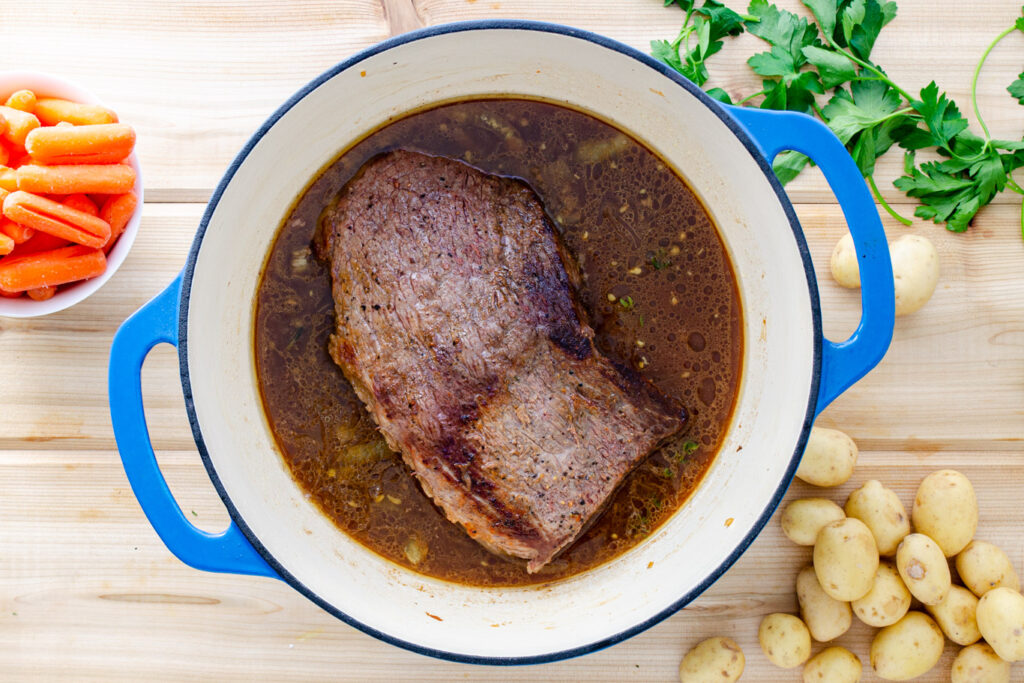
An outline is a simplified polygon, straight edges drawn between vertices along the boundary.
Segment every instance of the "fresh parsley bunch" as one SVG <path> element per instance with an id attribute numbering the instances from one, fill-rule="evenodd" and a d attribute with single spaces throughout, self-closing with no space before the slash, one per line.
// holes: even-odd
<path id="1" fill-rule="evenodd" d="M 737 14 L 715 0 L 708 0 L 698 9 L 692 0 L 666 0 L 665 5 L 678 4 L 687 12 L 679 38 L 674 42 L 652 41 L 653 55 L 703 87 L 709 77 L 705 61 L 723 47 L 723 38 L 747 31 L 766 42 L 771 48 L 750 57 L 747 64 L 762 78 L 762 89 L 736 102 L 740 105 L 760 98 L 760 108 L 803 112 L 819 116 L 845 145 L 883 208 L 902 223 L 911 223 L 886 203 L 873 179 L 875 161 L 895 144 L 905 149 L 904 175 L 895 181 L 896 188 L 921 202 L 914 214 L 962 233 L 980 209 L 1006 188 L 1023 196 L 1024 192 L 1011 173 L 1024 165 L 1024 140 L 993 140 L 978 109 L 976 95 L 977 77 L 992 47 L 1015 30 L 1024 31 L 1024 7 L 1015 23 L 997 36 L 982 55 L 975 71 L 971 93 L 973 111 L 984 134 L 983 138 L 969 131 L 967 119 L 933 80 L 916 97 L 892 81 L 882 68 L 871 61 L 871 52 L 883 28 L 897 16 L 896 2 L 885 0 L 802 0 L 813 14 L 816 24 L 764 0 L 751 0 L 746 16 Z M 784 184 L 796 177 L 809 162 L 806 156 L 789 151 L 775 159 L 774 170 Z M 1024 105 L 1024 72 L 1007 90 Z M 917 164 L 917 150 L 934 150 L 941 159 Z M 731 105 L 729 94 L 716 87 L 707 94 Z M 691 48 L 690 35 L 701 37 Z M 1020 219 L 1024 235 L 1024 206 Z"/>

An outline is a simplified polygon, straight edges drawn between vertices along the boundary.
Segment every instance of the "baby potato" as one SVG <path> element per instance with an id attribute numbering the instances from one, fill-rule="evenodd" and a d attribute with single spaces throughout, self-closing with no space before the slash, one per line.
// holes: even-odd
<path id="1" fill-rule="evenodd" d="M 864 623 L 874 627 L 885 627 L 898 622 L 907 612 L 911 603 L 911 595 L 901 578 L 896 568 L 891 562 L 884 561 L 879 564 L 871 590 L 863 597 L 852 602 L 853 613 Z"/>
<path id="2" fill-rule="evenodd" d="M 897 549 L 896 563 L 900 576 L 912 595 L 926 605 L 935 605 L 946 599 L 951 587 L 951 576 L 946 559 L 936 542 L 924 534 L 914 533 L 905 537 Z"/>
<path id="3" fill-rule="evenodd" d="M 844 647 L 834 646 L 825 649 L 808 661 L 803 671 L 803 683 L 857 683 L 860 679 L 862 671 L 862 666 L 858 657 Z"/>
<path id="4" fill-rule="evenodd" d="M 964 648 L 959 652 L 953 662 L 951 670 L 951 683 L 1010 683 L 1010 664 L 1000 658 L 988 644 L 978 643 Z"/>
<path id="5" fill-rule="evenodd" d="M 783 532 L 790 540 L 799 545 L 808 546 L 814 545 L 818 533 L 826 524 L 843 519 L 845 515 L 842 508 L 832 501 L 822 498 L 806 498 L 792 501 L 783 510 L 780 517 Z"/>
<path id="6" fill-rule="evenodd" d="M 895 298 L 895 315 L 900 316 L 910 314 L 920 309 L 931 297 L 936 287 L 939 277 L 939 263 L 938 254 L 933 244 L 926 237 L 918 235 L 904 235 L 890 244 L 890 253 L 894 278 Z"/>
<path id="7" fill-rule="evenodd" d="M 980 633 L 1001 659 L 1010 662 L 1024 660 L 1024 597 L 1018 592 L 1006 587 L 999 587 L 986 592 L 978 602 L 976 618 Z"/>
<path id="8" fill-rule="evenodd" d="M 959 645 L 969 645 L 979 640 L 981 636 L 976 619 L 976 614 L 978 599 L 972 592 L 960 586 L 952 585 L 950 591 L 945 600 L 935 605 L 927 605 L 926 608 L 948 638 L 953 642 Z"/>
<path id="9" fill-rule="evenodd" d="M 1020 581 L 1007 555 L 998 547 L 988 542 L 973 540 L 956 557 L 956 568 L 965 585 L 976 595 L 980 597 L 990 590 L 997 587 L 1007 587 L 1020 592 Z"/>
<path id="10" fill-rule="evenodd" d="M 866 524 L 874 537 L 881 556 L 890 557 L 894 555 L 900 541 L 911 532 L 910 518 L 896 493 L 882 485 L 878 480 L 868 480 L 859 488 L 850 493 L 844 508 L 847 516 L 857 518 Z"/>
<path id="11" fill-rule="evenodd" d="M 813 567 L 807 566 L 797 575 L 796 590 L 802 618 L 815 641 L 828 642 L 840 636 L 850 628 L 852 621 L 852 616 L 849 603 L 833 599 L 822 590 Z"/>
<path id="12" fill-rule="evenodd" d="M 873 639 L 870 649 L 870 662 L 877 675 L 885 680 L 902 681 L 921 676 L 935 666 L 942 654 L 944 644 L 943 633 L 930 617 L 920 612 L 910 611 L 899 622 L 881 629 Z"/>
<path id="13" fill-rule="evenodd" d="M 801 665 L 809 658 L 811 650 L 811 636 L 807 627 L 797 616 L 781 613 L 774 613 L 764 617 L 759 627 L 758 637 L 761 648 L 771 663 L 783 669 L 794 668 Z"/>
<path id="14" fill-rule="evenodd" d="M 841 431 L 825 428 L 813 427 L 809 436 L 805 450 L 795 476 L 810 484 L 821 487 L 830 487 L 839 485 L 847 481 L 852 474 L 858 455 L 857 446 L 851 438 Z"/>
<path id="15" fill-rule="evenodd" d="M 860 276 L 857 255 L 852 236 L 848 231 L 838 242 L 831 255 L 830 266 L 833 277 L 840 286 L 851 289 L 860 287 Z"/>
<path id="16" fill-rule="evenodd" d="M 961 551 L 972 539 L 976 531 L 978 522 L 978 506 L 973 486 L 963 474 L 954 470 L 944 469 L 928 475 L 919 485 L 912 508 L 912 521 L 916 530 L 932 538 L 939 546 L 946 557 L 952 557 Z"/>
<path id="17" fill-rule="evenodd" d="M 739 679 L 745 667 L 745 659 L 742 651 L 735 641 L 727 637 L 713 637 L 699 643 L 684 656 L 679 667 L 680 683 L 708 683 L 712 682 L 733 683 Z"/>
<path id="18" fill-rule="evenodd" d="M 833 599 L 844 601 L 856 600 L 866 595 L 871 589 L 879 562 L 879 554 L 873 537 L 868 527 L 858 519 L 847 518 L 825 525 L 819 533 L 813 549 L 813 565 L 821 587 Z"/>

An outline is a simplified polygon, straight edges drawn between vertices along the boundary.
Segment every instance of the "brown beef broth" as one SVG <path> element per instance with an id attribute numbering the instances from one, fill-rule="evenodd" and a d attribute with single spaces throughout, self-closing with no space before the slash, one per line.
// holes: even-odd
<path id="1" fill-rule="evenodd" d="M 558 580 L 597 566 L 633 547 L 672 515 L 696 488 L 719 448 L 730 419 L 739 382 L 743 342 L 739 298 L 731 265 L 712 221 L 692 191 L 658 156 L 614 127 L 587 114 L 545 102 L 517 99 L 460 101 L 415 113 L 382 127 L 342 154 L 306 189 L 283 224 L 269 254 L 257 295 L 255 337 L 257 375 L 268 420 L 284 459 L 302 488 L 341 529 L 383 557 L 425 574 L 465 584 L 511 586 Z M 689 407 L 693 422 L 687 432 L 661 447 L 627 478 L 601 517 L 573 545 L 537 574 L 527 575 L 524 561 L 496 556 L 472 540 L 429 501 L 397 454 L 392 453 L 326 349 L 334 318 L 328 269 L 311 255 L 310 245 L 325 206 L 368 159 L 395 147 L 461 159 L 485 171 L 525 179 L 543 200 L 583 275 L 580 298 L 588 312 L 599 349 L 614 359 L 631 365 Z"/>

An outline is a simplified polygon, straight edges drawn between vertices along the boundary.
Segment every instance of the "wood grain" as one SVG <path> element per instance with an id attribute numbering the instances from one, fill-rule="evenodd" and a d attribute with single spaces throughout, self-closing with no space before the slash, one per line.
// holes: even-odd
<path id="1" fill-rule="evenodd" d="M 70 310 L 38 320 L 0 320 L 0 679 L 7 680 L 403 680 L 672 681 L 683 652 L 706 636 L 725 634 L 736 638 L 747 654 L 746 680 L 799 680 L 799 672 L 773 669 L 755 642 L 759 619 L 769 611 L 794 611 L 793 580 L 810 552 L 787 542 L 774 519 L 733 569 L 689 607 L 638 637 L 593 655 L 545 666 L 505 669 L 443 663 L 387 646 L 332 618 L 280 581 L 202 573 L 184 566 L 165 549 L 137 506 L 115 450 L 106 397 L 107 354 L 118 323 L 168 284 L 183 264 L 207 196 L 242 143 L 284 99 L 321 71 L 380 40 L 422 26 L 463 19 L 526 18 L 558 22 L 597 31 L 645 51 L 651 38 L 673 38 L 682 15 L 654 0 L 596 0 L 580 3 L 523 0 L 314 0 L 300 3 L 242 0 L 143 2 L 39 0 L 4 6 L 0 58 L 4 68 L 50 71 L 90 88 L 137 127 L 148 200 L 138 241 L 123 267 L 99 293 Z M 894 488 L 908 506 L 919 479 L 940 467 L 956 467 L 973 480 L 981 503 L 980 537 L 1004 546 L 1019 571 L 1024 569 L 1024 454 L 1024 242 L 1020 238 L 1019 199 L 1007 193 L 982 212 L 967 235 L 955 235 L 918 220 L 909 230 L 886 218 L 890 239 L 911 232 L 928 235 L 939 249 L 942 273 L 939 289 L 922 312 L 898 320 L 892 348 L 881 365 L 825 412 L 820 423 L 849 431 L 863 449 L 854 479 L 832 492 L 795 482 L 786 499 L 823 494 L 841 503 L 852 488 L 873 477 Z M 1011 22 L 1017 7 L 1002 0 L 954 4 L 901 0 L 899 16 L 876 45 L 875 58 L 903 86 L 914 91 L 934 78 L 967 110 L 973 65 L 990 40 Z M 183 511 L 204 529 L 221 530 L 228 518 L 199 461 L 186 420 L 174 350 L 163 346 L 152 353 L 143 372 L 145 403 L 157 456 Z M 826 333 L 837 340 L 852 331 L 860 314 L 857 293 L 838 288 L 828 273 L 828 254 L 846 227 L 821 174 L 812 169 L 789 187 L 816 264 Z M 1023 131 L 1021 109 L 1003 90 L 1024 65 L 1024 35 L 1014 35 L 993 52 L 980 83 L 979 103 L 995 136 L 1018 138 Z M 759 86 L 744 61 L 762 44 L 748 35 L 730 43 L 710 64 L 715 83 L 740 96 Z M 888 183 L 900 170 L 898 153 L 881 161 L 877 176 L 886 197 L 911 214 L 913 206 Z M 866 661 L 871 630 L 857 624 L 841 641 Z M 955 650 L 948 645 L 943 660 L 924 680 L 945 680 Z M 782 0 L 779 4 L 803 12 L 798 0 Z"/>

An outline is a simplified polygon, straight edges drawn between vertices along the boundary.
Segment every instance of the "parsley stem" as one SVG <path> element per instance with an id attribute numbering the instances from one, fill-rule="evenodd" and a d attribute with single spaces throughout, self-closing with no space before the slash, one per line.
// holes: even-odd
<path id="1" fill-rule="evenodd" d="M 895 211 L 882 196 L 878 188 L 872 175 L 867 175 L 866 179 L 873 194 L 878 202 L 888 214 L 901 223 L 908 227 L 912 225 L 912 221 L 904 217 Z"/>
<path id="2" fill-rule="evenodd" d="M 912 96 L 887 77 L 886 74 L 872 64 L 855 56 L 852 52 L 845 50 L 839 46 L 831 36 L 824 36 L 832 48 L 863 68 L 874 74 L 880 80 L 886 83 L 900 94 L 903 98 L 909 102 L 913 100 Z"/>
<path id="3" fill-rule="evenodd" d="M 751 94 L 745 97 L 736 103 L 737 106 L 741 105 L 752 99 L 765 94 L 769 91 L 765 90 L 761 90 L 761 91 Z"/>
<path id="4" fill-rule="evenodd" d="M 1016 30 L 1016 25 L 1014 24 L 1002 32 L 991 42 L 982 55 L 974 71 L 971 88 L 971 97 L 974 114 L 980 125 L 987 142 L 991 140 L 989 130 L 980 112 L 977 101 L 977 85 L 979 78 L 980 72 L 989 54 L 1001 40 Z"/>

